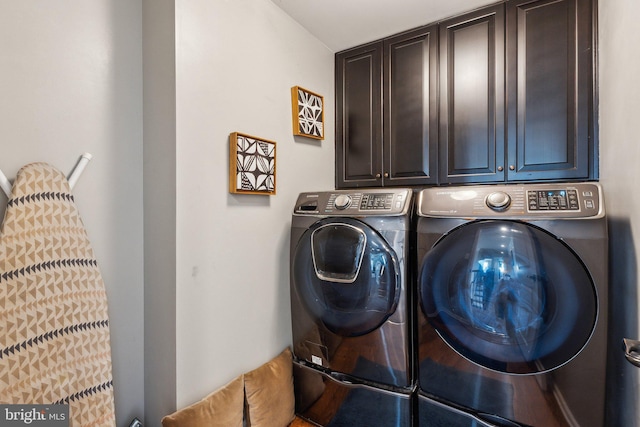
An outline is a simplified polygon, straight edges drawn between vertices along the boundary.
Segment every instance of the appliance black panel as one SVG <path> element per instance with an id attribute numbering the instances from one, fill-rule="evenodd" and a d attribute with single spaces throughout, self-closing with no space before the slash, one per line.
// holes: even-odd
<path id="1" fill-rule="evenodd" d="M 422 311 L 439 334 L 454 350 L 469 360 L 489 369 L 512 374 L 531 374 L 552 370 L 566 363 L 579 353 L 589 340 L 595 326 L 598 308 L 596 290 L 588 271 L 566 244 L 539 228 L 519 222 L 511 221 L 484 220 L 467 224 L 453 230 L 430 251 L 423 260 L 418 286 Z"/>
<path id="2" fill-rule="evenodd" d="M 415 317 L 414 292 L 409 288 L 410 276 L 414 271 L 409 265 L 412 227 L 412 191 L 407 189 L 367 189 L 356 191 L 338 191 L 302 193 L 296 202 L 292 218 L 290 286 L 292 318 L 293 350 L 296 361 L 294 380 L 296 395 L 296 410 L 299 415 L 323 426 L 410 426 L 413 421 L 415 378 L 413 324 Z"/>
<path id="3" fill-rule="evenodd" d="M 572 425 L 602 427 L 604 420 L 608 300 L 607 267 L 608 240 L 601 186 L 592 183 L 449 187 L 424 189 L 418 196 L 417 243 L 416 256 L 419 300 L 417 304 L 419 426 L 430 426 L 424 415 L 426 401 L 433 400 L 454 412 L 467 414 L 476 423 L 495 425 L 565 426 Z"/>
<path id="4" fill-rule="evenodd" d="M 342 379 L 337 379 L 326 373 L 308 366 L 303 363 L 295 362 L 293 371 L 295 383 L 298 387 L 296 391 L 296 409 L 297 415 L 314 423 L 328 427 L 348 427 L 365 426 L 388 427 L 407 427 L 412 425 L 412 395 L 408 393 L 400 393 L 381 388 Z"/>
<path id="5" fill-rule="evenodd" d="M 306 309 L 330 331 L 342 337 L 347 337 L 364 335 L 380 327 L 396 310 L 400 293 L 400 273 L 397 258 L 393 250 L 379 234 L 359 220 L 348 218 L 330 218 L 319 221 L 307 230 L 300 239 L 292 258 L 292 289 L 303 303 Z"/>

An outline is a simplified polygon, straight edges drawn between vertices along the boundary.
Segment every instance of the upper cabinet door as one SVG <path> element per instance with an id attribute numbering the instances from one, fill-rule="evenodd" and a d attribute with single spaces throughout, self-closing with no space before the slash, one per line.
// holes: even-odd
<path id="1" fill-rule="evenodd" d="M 595 84 L 596 66 L 594 50 L 595 0 L 510 0 L 435 24 L 423 27 L 336 54 L 336 184 L 338 188 L 400 185 L 404 186 L 436 184 L 598 179 L 597 88 Z"/>
<path id="2" fill-rule="evenodd" d="M 595 158 L 594 148 L 596 144 L 593 117 L 593 89 L 592 12 L 591 0 L 514 0 L 507 3 L 507 54 L 508 62 L 507 83 L 509 103 L 508 112 L 509 129 L 508 142 L 508 180 L 532 180 L 597 178 L 597 163 L 590 167 L 590 160 Z"/>
<path id="3" fill-rule="evenodd" d="M 336 54 L 336 102 L 337 106 L 336 125 L 336 188 L 366 186 L 382 186 L 382 108 L 381 104 L 382 62 L 382 42 L 377 42 Z"/>
<path id="4" fill-rule="evenodd" d="M 437 25 L 425 27 L 384 40 L 383 105 L 384 128 L 383 149 L 383 174 L 385 185 L 413 185 L 434 184 L 438 181 L 437 166 L 438 122 L 437 105 L 437 40 L 438 36 Z"/>
<path id="5" fill-rule="evenodd" d="M 504 20 L 504 4 L 487 8 L 443 22 L 440 26 L 440 163 L 441 182 L 448 183 L 504 181 L 504 170 L 505 125 L 504 118 L 505 99 L 504 82 L 505 67 Z"/>

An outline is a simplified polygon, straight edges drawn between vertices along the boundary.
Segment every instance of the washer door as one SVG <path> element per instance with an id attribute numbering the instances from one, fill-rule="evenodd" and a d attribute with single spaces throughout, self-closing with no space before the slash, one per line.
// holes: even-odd
<path id="1" fill-rule="evenodd" d="M 596 290 L 590 275 L 575 253 L 564 243 L 547 232 L 528 224 L 506 221 L 478 221 L 459 227 L 442 238 L 425 257 L 421 265 L 419 284 L 420 305 L 429 322 L 452 348 L 467 359 L 479 365 L 497 371 L 516 374 L 532 374 L 546 372 L 565 364 L 579 353 L 591 337 L 596 322 L 598 307 Z"/>
<path id="2" fill-rule="evenodd" d="M 344 336 L 357 336 L 365 334 L 377 328 L 384 323 L 397 307 L 400 291 L 400 280 L 397 260 L 393 250 L 377 232 L 362 222 L 351 218 L 329 218 L 317 222 L 303 234 L 294 252 L 292 259 L 292 278 L 295 291 L 309 312 L 332 332 Z"/>

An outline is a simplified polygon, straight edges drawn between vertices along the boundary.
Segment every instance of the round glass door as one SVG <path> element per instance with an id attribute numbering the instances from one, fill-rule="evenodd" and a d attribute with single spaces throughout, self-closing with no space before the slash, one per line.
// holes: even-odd
<path id="1" fill-rule="evenodd" d="M 398 303 L 400 282 L 396 258 L 392 248 L 388 244 L 377 232 L 360 221 L 351 218 L 337 219 L 328 218 L 317 222 L 304 233 L 294 251 L 292 259 L 292 277 L 295 291 L 309 312 L 322 322 L 330 331 L 343 336 L 356 336 L 365 334 L 379 327 L 396 309 Z"/>
<path id="2" fill-rule="evenodd" d="M 430 323 L 450 347 L 472 362 L 495 371 L 517 374 L 533 374 L 549 371 L 566 363 L 578 354 L 590 338 L 596 323 L 598 307 L 596 290 L 588 271 L 572 250 L 564 243 L 542 229 L 524 223 L 505 221 L 478 221 L 459 227 L 440 239 L 422 261 L 419 280 L 420 307 Z"/>

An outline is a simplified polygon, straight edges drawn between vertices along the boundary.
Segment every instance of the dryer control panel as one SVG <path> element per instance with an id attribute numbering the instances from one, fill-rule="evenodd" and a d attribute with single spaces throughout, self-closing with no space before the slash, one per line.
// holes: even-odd
<path id="1" fill-rule="evenodd" d="M 419 216 L 439 217 L 524 219 L 559 218 L 573 219 L 598 218 L 604 216 L 604 206 L 601 186 L 597 183 L 583 183 L 525 184 L 452 187 L 435 187 L 422 190 L 418 197 L 418 212 Z"/>
<path id="2" fill-rule="evenodd" d="M 359 191 L 349 191 L 341 190 L 322 192 L 313 192 L 301 193 L 298 198 L 294 210 L 294 215 L 320 215 L 343 216 L 384 215 L 404 215 L 410 210 L 412 193 L 411 189 L 368 189 Z"/>

